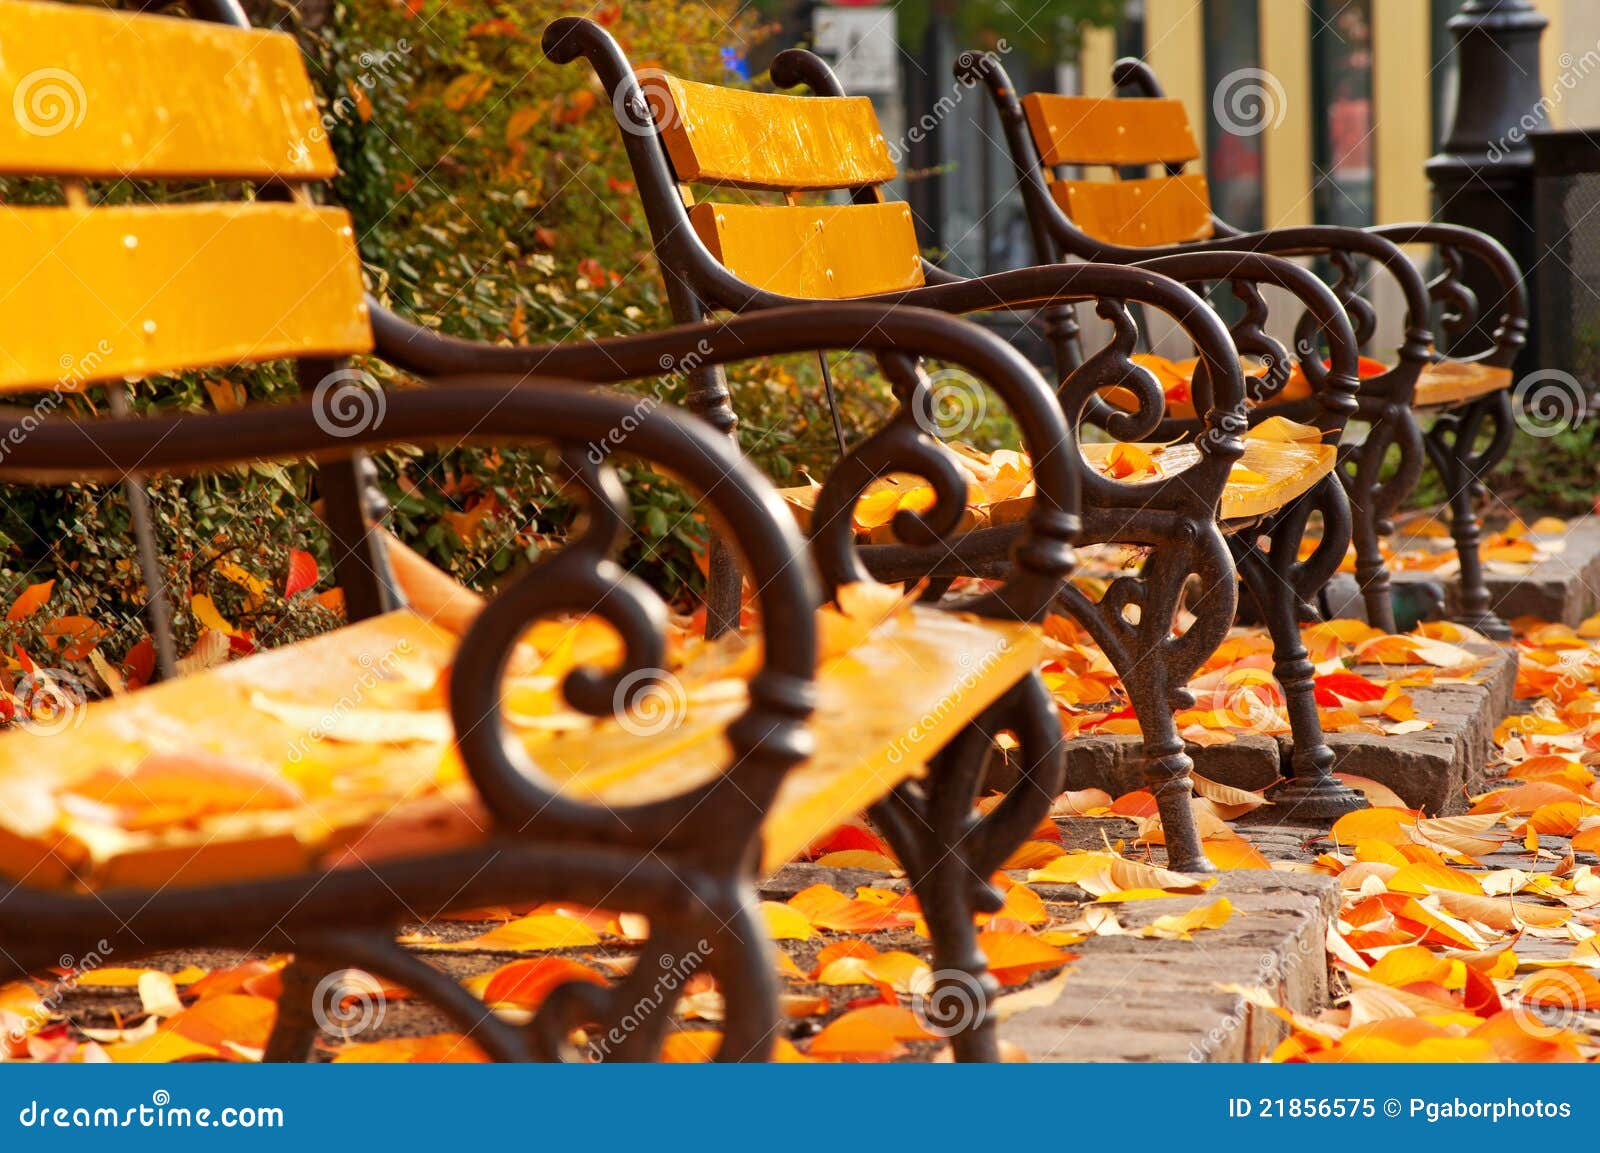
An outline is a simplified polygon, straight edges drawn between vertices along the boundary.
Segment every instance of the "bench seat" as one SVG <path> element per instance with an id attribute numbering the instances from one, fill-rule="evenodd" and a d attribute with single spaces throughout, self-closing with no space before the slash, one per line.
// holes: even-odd
<path id="1" fill-rule="evenodd" d="M 1513 380 L 1513 369 L 1476 362 L 1445 360 L 1426 365 L 1420 373 L 1413 392 L 1412 408 L 1416 410 L 1460 405 L 1510 387 Z M 1145 364 L 1157 373 L 1166 393 L 1166 417 L 1173 420 L 1196 420 L 1196 410 L 1188 390 L 1188 380 L 1196 361 L 1179 362 L 1162 361 L 1159 371 L 1154 364 Z M 1281 390 L 1266 402 L 1266 406 L 1306 400 L 1313 394 L 1307 378 L 1297 370 L 1290 377 Z M 1138 406 L 1134 395 L 1123 388 L 1107 389 L 1103 395 L 1109 403 L 1130 412 Z M 1371 364 L 1374 372 L 1387 372 L 1390 366 L 1363 359 L 1363 375 L 1367 375 L 1367 365 Z M 1259 366 L 1246 360 L 1247 376 L 1259 373 Z M 1160 358 L 1135 357 L 1136 362 L 1154 361 Z"/>
<path id="2" fill-rule="evenodd" d="M 1316 428 L 1275 417 L 1248 431 L 1244 454 L 1234 469 L 1222 497 L 1221 518 L 1225 521 L 1252 520 L 1275 512 L 1309 490 L 1335 469 L 1336 447 L 1322 443 Z M 1150 483 L 1182 471 L 1199 461 L 1199 449 L 1192 444 L 1132 444 L 1119 447 L 1117 443 L 1082 443 L 1079 448 L 1091 469 L 1131 484 Z M 1031 502 L 1031 495 L 972 504 L 967 510 L 960 527 L 964 531 L 1021 521 Z M 780 490 L 803 527 L 808 529 L 818 490 L 814 485 Z M 914 491 L 932 492 L 920 478 L 899 474 L 881 479 L 867 494 L 892 486 L 903 491 L 915 507 Z M 886 521 L 864 534 L 875 543 L 888 543 L 894 530 Z M 956 455 L 970 459 L 983 456 L 963 447 Z"/>
<path id="3" fill-rule="evenodd" d="M 0 737 L 0 873 L 27 886 L 72 890 L 212 884 L 454 847 L 483 837 L 489 823 L 453 750 L 442 686 L 456 638 L 408 610 L 80 709 L 65 732 L 19 729 Z M 773 869 L 922 769 L 923 761 L 1044 658 L 1040 630 L 917 606 L 904 609 L 818 670 L 817 755 L 788 775 L 764 825 L 764 868 Z M 703 646 L 679 672 L 681 721 L 663 726 L 642 707 L 633 732 L 614 719 L 598 721 L 557 705 L 552 676 L 517 676 L 507 682 L 506 712 L 536 763 L 566 794 L 618 807 L 672 795 L 708 781 L 727 760 L 723 728 L 745 705 L 744 673 L 756 663 L 737 640 Z M 579 630 L 578 647 L 609 648 L 610 630 Z"/>

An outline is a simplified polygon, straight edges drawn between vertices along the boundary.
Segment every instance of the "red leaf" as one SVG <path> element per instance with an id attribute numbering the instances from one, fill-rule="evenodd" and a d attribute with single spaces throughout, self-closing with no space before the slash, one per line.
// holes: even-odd
<path id="1" fill-rule="evenodd" d="M 1315 678 L 1315 691 L 1316 703 L 1324 707 L 1338 707 L 1341 703 L 1340 698 L 1350 701 L 1363 702 L 1383 699 L 1385 688 L 1356 673 L 1344 671 L 1322 675 Z"/>
<path id="2" fill-rule="evenodd" d="M 284 597 L 289 598 L 301 591 L 314 587 L 321 576 L 315 559 L 311 554 L 300 550 L 291 550 L 288 573 L 285 586 Z"/>
<path id="3" fill-rule="evenodd" d="M 147 636 L 127 651 L 122 662 L 122 668 L 130 688 L 148 683 L 154 674 L 155 664 L 155 653 L 153 643 Z"/>

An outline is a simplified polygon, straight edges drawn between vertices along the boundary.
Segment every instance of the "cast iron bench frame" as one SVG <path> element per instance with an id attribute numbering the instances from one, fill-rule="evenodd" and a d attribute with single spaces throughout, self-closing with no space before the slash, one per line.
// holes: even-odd
<path id="1" fill-rule="evenodd" d="M 1358 227 L 1321 225 L 1244 232 L 1212 214 L 1213 239 L 1145 248 L 1106 243 L 1080 229 L 1053 199 L 1044 182 L 1041 156 L 1014 85 L 994 53 L 963 53 L 954 66 L 958 81 L 986 87 L 997 109 L 1029 219 L 1036 259 L 1051 264 L 1072 257 L 1117 263 L 1143 262 L 1158 255 L 1232 250 L 1327 258 L 1338 278 L 1332 287 L 1352 318 L 1358 340 L 1365 346 L 1375 331 L 1377 315 L 1361 292 L 1360 261 L 1370 260 L 1392 277 L 1404 297 L 1406 328 L 1397 363 L 1387 373 L 1360 381 L 1356 418 L 1370 426 L 1365 440 L 1343 446 L 1340 471 L 1352 504 L 1357 577 L 1371 624 L 1391 633 L 1396 630 L 1389 578 L 1378 540 L 1394 532 L 1393 516 L 1417 483 L 1425 462 L 1432 463 L 1448 494 L 1452 535 L 1460 557 L 1459 621 L 1497 640 L 1510 639 L 1509 626 L 1492 611 L 1480 554 L 1481 526 L 1474 505 L 1484 491 L 1484 477 L 1506 456 L 1513 433 L 1510 386 L 1472 400 L 1427 407 L 1436 417 L 1425 434 L 1419 427 L 1413 396 L 1422 370 L 1437 358 L 1430 329 L 1435 304 L 1443 333 L 1452 343 L 1475 330 L 1480 314 L 1479 302 L 1460 276 L 1468 257 L 1490 270 L 1504 295 L 1491 348 L 1453 360 L 1509 370 L 1527 341 L 1527 294 L 1515 259 L 1496 239 L 1466 227 L 1430 222 Z M 1053 353 L 1062 372 L 1079 361 L 1079 330 L 1073 310 L 1061 307 L 1046 314 Z M 1151 67 L 1135 57 L 1115 63 L 1112 80 L 1118 94 L 1159 99 L 1165 94 Z M 1309 411 L 1311 401 L 1271 402 L 1283 378 L 1258 396 L 1251 420 Z M 1429 245 L 1437 249 L 1441 272 L 1427 283 L 1400 246 Z M 1382 474 L 1392 448 L 1399 452 L 1392 475 Z M 1304 324 L 1296 332 L 1297 343 L 1313 335 Z M 1183 164 L 1167 164 L 1167 175 L 1181 175 Z"/>
<path id="2" fill-rule="evenodd" d="M 403 606 L 387 562 L 381 507 L 362 449 L 397 442 L 428 443 L 443 437 L 555 441 L 574 488 L 587 504 L 588 528 L 561 551 L 519 577 L 482 612 L 463 639 L 453 665 L 450 708 L 468 775 L 497 823 L 484 845 L 375 865 L 157 892 L 107 890 L 81 896 L 15 887 L 0 902 L 9 966 L 18 975 L 44 968 L 59 955 L 62 940 L 113 939 L 121 957 L 207 943 L 293 952 L 269 1059 L 296 1059 L 316 1034 L 310 995 L 322 975 L 352 963 L 396 981 L 437 1004 L 495 1059 L 562 1058 L 571 1027 L 607 1024 L 636 1009 L 659 956 L 685 956 L 692 941 L 714 942 L 703 963 L 719 977 L 729 1012 L 719 1059 L 757 1058 L 768 1053 L 779 1021 L 772 948 L 752 890 L 762 817 L 786 772 L 809 753 L 818 579 L 789 512 L 725 437 L 670 411 L 642 411 L 637 399 L 575 384 L 612 383 L 670 371 L 823 346 L 876 354 L 907 397 L 908 411 L 931 403 L 914 357 L 924 353 L 962 365 L 1001 396 L 1035 456 L 1038 498 L 1009 536 L 1009 579 L 986 594 L 948 606 L 954 611 L 1011 621 L 1040 621 L 1072 563 L 1080 476 L 1075 444 L 1048 387 L 1019 355 L 985 331 L 935 312 L 882 305 L 839 304 L 576 345 L 508 348 L 436 336 L 368 302 L 375 354 L 434 387 L 392 397 L 380 427 L 328 429 L 316 402 L 210 415 L 91 421 L 0 419 L 2 434 L 15 441 L 0 476 L 48 483 L 191 471 L 244 460 L 310 453 L 323 462 L 320 483 L 353 621 Z M 625 500 L 605 452 L 617 429 L 627 429 L 625 449 L 705 492 L 725 536 L 755 580 L 766 647 L 747 710 L 728 727 L 731 769 L 710 784 L 673 798 L 618 811 L 571 801 L 540 785 L 526 770 L 526 757 L 501 731 L 498 689 L 515 639 L 538 617 L 591 610 L 609 621 L 625 641 L 624 667 L 578 670 L 564 681 L 568 704 L 595 717 L 611 715 L 623 679 L 663 665 L 665 611 L 655 593 L 610 561 L 626 522 Z M 954 985 L 974 1010 L 950 1039 L 958 1057 L 991 1059 L 998 1053 L 988 999 L 997 989 L 977 946 L 973 912 L 993 911 L 1002 903 L 988 878 L 1045 817 L 1063 774 L 1059 729 L 1048 693 L 1036 671 L 1021 679 L 930 759 L 925 779 L 901 785 L 880 807 L 889 819 L 933 940 L 936 1002 Z M 555 989 L 527 1028 L 506 1025 L 450 978 L 394 944 L 387 928 L 416 913 L 525 900 L 537 894 L 599 905 L 623 903 L 653 926 L 632 977 L 606 989 L 570 982 Z M 827 501 L 848 508 L 881 473 L 919 465 L 935 451 L 913 427 L 899 421 L 829 474 Z M 1022 784 L 981 818 L 974 813 L 986 760 L 1000 731 L 1015 736 Z M 864 570 L 849 534 L 818 541 L 813 551 L 823 590 L 861 578 Z M 657 1053 L 667 1013 L 631 1031 L 607 1056 L 646 1060 Z M 926 554 L 944 553 L 943 500 L 964 504 L 964 489 L 942 494 L 941 508 L 916 519 Z M 250 27 L 236 0 L 190 0 L 201 19 Z M 296 360 L 296 374 L 307 388 L 347 362 L 326 356 Z M 264 184 L 259 199 L 288 198 L 285 188 Z"/>
<path id="3" fill-rule="evenodd" d="M 1158 800 L 1172 867 L 1193 873 L 1210 871 L 1189 806 L 1191 762 L 1172 715 L 1193 705 L 1186 683 L 1220 643 L 1235 618 L 1240 573 L 1261 606 L 1274 640 L 1276 678 L 1283 688 L 1294 733 L 1293 781 L 1278 792 L 1280 811 L 1308 819 L 1330 818 L 1365 805 L 1364 798 L 1332 777 L 1333 753 L 1322 734 L 1309 659 L 1297 625 L 1341 561 L 1352 530 L 1348 499 L 1332 475 L 1270 517 L 1222 531 L 1219 508 L 1230 466 L 1243 453 L 1247 394 L 1235 344 L 1289 362 L 1289 351 L 1267 336 L 1260 283 L 1286 288 L 1316 317 L 1304 326 L 1327 340 L 1332 364 L 1325 368 L 1308 339 L 1296 353 L 1315 391 L 1307 418 L 1334 444 L 1357 407 L 1357 343 L 1341 303 L 1316 277 L 1288 261 L 1252 253 L 1185 253 L 1128 266 L 1048 264 L 969 280 L 921 261 L 926 287 L 855 298 L 926 306 L 957 314 L 1044 305 L 1047 314 L 1090 299 L 1115 332 L 1109 346 L 1063 370 L 1058 392 L 1071 424 L 1105 407 L 1096 393 L 1119 385 L 1138 399 L 1137 410 L 1101 422 L 1119 441 L 1147 438 L 1162 425 L 1164 399 L 1153 377 L 1130 361 L 1139 334 L 1128 307 L 1140 303 L 1165 312 L 1189 334 L 1202 361 L 1195 385 L 1200 424 L 1186 434 L 1201 448 L 1202 463 L 1158 485 L 1128 485 L 1083 468 L 1084 530 L 1079 542 L 1121 541 L 1151 548 L 1139 577 L 1119 577 L 1098 603 L 1068 584 L 1059 604 L 1094 636 L 1121 676 L 1144 737 L 1147 779 Z M 559 64 L 586 57 L 615 109 L 675 318 L 693 322 L 718 309 L 746 315 L 802 302 L 749 284 L 719 263 L 690 223 L 674 166 L 633 68 L 609 32 L 589 20 L 569 16 L 552 22 L 542 38 L 546 55 Z M 827 63 L 808 51 L 786 50 L 772 64 L 773 83 L 783 89 L 804 85 L 815 97 L 845 96 Z M 705 370 L 687 396 L 689 408 L 731 435 L 738 425 L 726 384 L 715 370 Z M 1231 335 L 1210 308 L 1182 284 L 1226 280 L 1249 306 Z M 996 529 L 968 533 L 973 545 L 932 575 L 989 575 L 999 570 L 980 543 Z M 1206 591 L 1194 625 L 1180 637 L 1169 627 L 1191 573 Z M 1318 513 L 1324 522 L 1321 544 L 1304 562 L 1297 554 L 1309 520 Z M 882 196 L 878 185 L 849 188 L 852 203 L 872 203 Z M 819 506 L 814 516 L 825 522 L 840 510 Z M 1137 624 L 1127 618 L 1134 605 L 1141 607 Z"/>

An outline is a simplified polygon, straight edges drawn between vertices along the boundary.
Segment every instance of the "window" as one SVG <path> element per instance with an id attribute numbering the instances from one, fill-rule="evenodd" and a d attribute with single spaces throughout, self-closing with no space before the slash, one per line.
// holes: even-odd
<path id="1" fill-rule="evenodd" d="M 1264 146 L 1274 113 L 1273 99 L 1260 72 L 1259 0 L 1204 0 L 1205 91 L 1227 107 L 1204 109 L 1207 180 L 1214 212 L 1226 222 L 1248 231 L 1263 227 L 1262 171 Z"/>
<path id="2" fill-rule="evenodd" d="M 1315 164 L 1314 203 L 1318 223 L 1358 226 L 1370 225 L 1374 219 L 1372 68 L 1372 0 L 1314 0 L 1311 6 Z"/>

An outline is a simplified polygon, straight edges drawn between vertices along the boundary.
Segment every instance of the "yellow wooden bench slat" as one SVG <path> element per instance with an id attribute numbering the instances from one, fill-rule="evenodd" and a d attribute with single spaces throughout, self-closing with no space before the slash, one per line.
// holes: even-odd
<path id="1" fill-rule="evenodd" d="M 355 843 L 368 860 L 405 846 L 431 852 L 480 838 L 488 826 L 451 750 L 437 681 L 453 655 L 455 637 L 404 610 L 79 710 L 64 733 L 17 729 L 0 736 L 0 873 L 28 886 L 63 889 L 206 884 L 293 872 L 336 857 Z M 772 869 L 921 769 L 926 757 L 1043 658 L 1044 642 L 1035 626 L 984 621 L 920 607 L 879 627 L 867 641 L 819 669 L 818 755 L 789 774 L 763 828 L 765 866 Z M 548 780 L 574 797 L 620 807 L 683 791 L 711 780 L 727 761 L 721 726 L 742 707 L 743 682 L 721 681 L 699 690 L 694 662 L 679 674 L 688 688 L 682 723 L 651 735 L 626 731 L 616 722 L 581 719 L 569 730 L 518 729 Z M 62 800 L 69 785 L 128 774 L 154 753 L 219 758 L 182 792 L 186 805 L 215 794 L 220 810 L 132 829 L 81 795 Z M 443 811 L 448 815 L 417 844 L 415 822 Z M 729 659 L 724 649 L 703 653 L 705 667 Z"/>
<path id="2" fill-rule="evenodd" d="M 1470 362 L 1443 361 L 1426 366 L 1418 377 L 1413 396 L 1413 407 L 1417 409 L 1460 404 L 1510 387 L 1513 377 L 1512 369 Z M 1270 411 L 1271 406 L 1310 398 L 1313 394 L 1309 381 L 1301 373 L 1294 373 L 1280 391 L 1262 405 Z M 1165 416 L 1174 420 L 1192 420 L 1196 418 L 1196 410 L 1191 400 L 1167 399 Z M 1102 394 L 1109 403 L 1129 411 L 1135 410 L 1138 404 L 1132 394 L 1123 388 L 1106 389 Z"/>
<path id="3" fill-rule="evenodd" d="M 1271 514 L 1309 490 L 1335 468 L 1337 449 L 1316 439 L 1316 429 L 1295 425 L 1314 435 L 1304 440 L 1275 440 L 1260 436 L 1260 425 L 1245 439 L 1245 450 L 1224 490 L 1220 512 L 1222 520 L 1239 520 Z M 1154 458 L 1161 470 L 1159 477 L 1128 477 L 1126 484 L 1150 483 L 1188 468 L 1200 459 L 1199 449 L 1192 442 L 1167 445 L 1147 444 L 1138 447 Z M 1080 446 L 1090 467 L 1104 473 L 1109 467 L 1113 444 L 1097 443 Z M 1241 479 L 1241 469 L 1265 479 Z M 1293 424 L 1274 417 L 1280 426 Z"/>
<path id="4" fill-rule="evenodd" d="M 1245 438 L 1245 452 L 1236 464 L 1221 500 L 1220 516 L 1223 521 L 1249 520 L 1275 512 L 1306 492 L 1336 468 L 1337 447 L 1322 443 L 1317 429 L 1280 418 L 1272 418 L 1253 428 Z M 1200 454 L 1194 443 L 1152 444 L 1131 446 L 1154 460 L 1160 470 L 1157 475 L 1132 475 L 1121 481 L 1130 485 L 1153 483 L 1180 472 L 1198 462 Z M 1116 443 L 1084 443 L 1080 446 L 1088 466 L 1108 476 Z M 998 525 L 1015 521 L 1025 515 L 1031 498 L 1019 498 L 997 503 L 989 511 L 991 521 Z"/>
<path id="5" fill-rule="evenodd" d="M 865 97 L 815 97 L 752 92 L 663 76 L 646 80 L 644 88 L 679 182 L 785 191 L 840 189 L 880 183 L 893 179 L 897 172 L 870 100 Z"/>
<path id="6" fill-rule="evenodd" d="M 1311 488 L 1335 467 L 1335 447 L 1321 442 L 1317 428 L 1280 418 L 1273 418 L 1250 430 L 1246 437 L 1244 454 L 1234 470 L 1223 496 L 1221 513 L 1224 520 L 1255 518 L 1277 510 Z M 1126 477 L 1125 484 L 1153 483 L 1198 463 L 1199 451 L 1192 443 L 1170 444 L 1146 443 L 1127 446 L 1134 452 L 1151 458 L 1159 473 Z M 1031 505 L 1031 495 L 969 505 L 961 525 L 961 531 L 1014 523 L 1023 519 Z M 797 520 L 808 531 L 819 487 L 812 484 L 779 490 Z M 1115 443 L 1084 443 L 1080 446 L 1088 466 L 1109 477 Z M 927 481 L 909 474 L 891 474 L 868 489 L 868 495 L 884 487 L 896 487 L 904 495 L 927 490 Z M 889 543 L 895 540 L 892 525 L 887 523 L 864 534 L 871 543 Z"/>
<path id="7" fill-rule="evenodd" d="M 1413 407 L 1418 408 L 1457 404 L 1496 392 L 1511 386 L 1514 371 L 1507 367 L 1498 367 L 1475 362 L 1447 361 L 1427 365 L 1419 376 L 1413 395 Z"/>
<path id="8" fill-rule="evenodd" d="M 13 270 L 0 294 L 0 390 L 80 386 L 94 381 L 293 356 L 333 355 L 368 351 L 372 340 L 350 217 L 342 210 L 290 203 L 219 203 L 184 206 L 64 208 L 0 207 L 0 244 Z"/>
<path id="9" fill-rule="evenodd" d="M 1180 164 L 1199 159 L 1200 151 L 1182 102 L 1171 98 L 1101 98 L 1036 92 L 1024 95 L 1021 102 L 1032 135 L 1044 166 L 1081 165 L 1136 166 L 1164 163 Z"/>
<path id="10" fill-rule="evenodd" d="M 818 206 L 755 206 L 701 202 L 690 208 L 690 219 L 698 235 L 720 262 L 742 280 L 769 292 L 813 299 L 838 299 L 918 287 L 924 283 L 921 261 L 909 207 L 900 203 Z"/>
<path id="11" fill-rule="evenodd" d="M 0 173 L 102 177 L 322 180 L 334 175 L 336 168 L 297 43 L 288 34 L 231 28 L 191 19 L 124 13 L 76 5 L 8 0 L 0 7 L 0 153 Z"/>
<path id="12" fill-rule="evenodd" d="M 1206 239 L 1214 235 L 1208 188 L 1205 177 L 1195 172 L 1176 176 L 1117 181 L 1050 181 L 1050 192 L 1062 210 L 1084 233 L 1105 243 L 1134 247 L 1177 244 Z"/>

